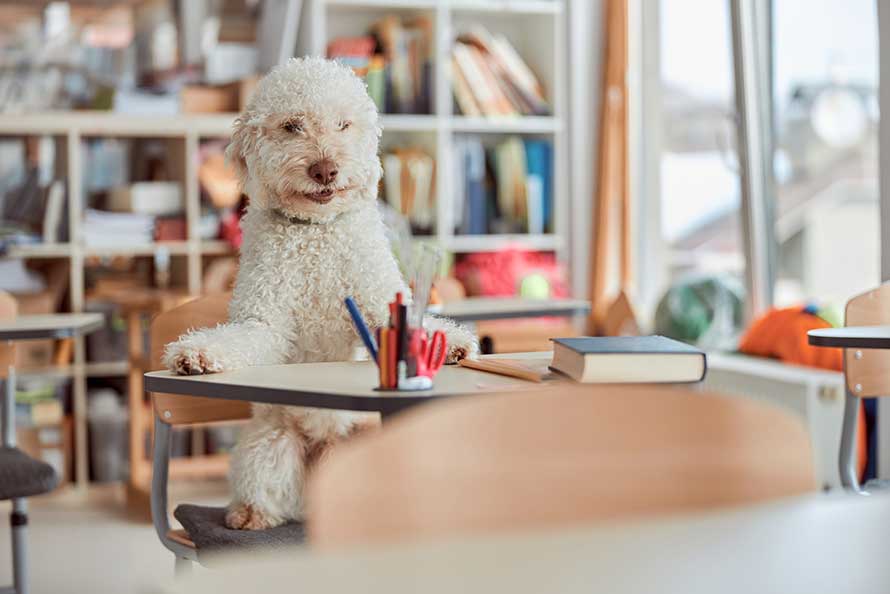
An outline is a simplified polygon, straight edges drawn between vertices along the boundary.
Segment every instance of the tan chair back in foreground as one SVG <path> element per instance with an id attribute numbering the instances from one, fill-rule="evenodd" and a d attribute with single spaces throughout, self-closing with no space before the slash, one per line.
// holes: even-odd
<path id="1" fill-rule="evenodd" d="M 856 467 L 857 441 L 856 429 L 860 404 L 860 398 L 890 396 L 890 350 L 882 349 L 844 349 L 845 399 L 844 417 L 839 456 L 839 468 L 842 485 L 861 493 Z M 886 283 L 876 288 L 854 297 L 848 301 L 845 311 L 845 326 L 873 326 L 890 324 L 890 283 Z"/>
<path id="2" fill-rule="evenodd" d="M 380 432 L 344 445 L 320 468 L 308 486 L 308 538 L 311 545 L 326 549 L 354 545 L 457 537 L 470 534 L 569 526 L 611 519 L 649 516 L 761 501 L 813 491 L 815 484 L 809 438 L 803 426 L 787 413 L 764 403 L 667 387 L 571 386 L 564 389 L 465 398 L 431 404 L 403 414 Z"/>

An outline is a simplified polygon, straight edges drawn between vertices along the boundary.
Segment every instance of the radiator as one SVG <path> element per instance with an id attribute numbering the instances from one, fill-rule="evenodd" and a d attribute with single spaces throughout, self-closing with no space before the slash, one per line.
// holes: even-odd
<path id="1" fill-rule="evenodd" d="M 796 415 L 803 421 L 811 438 L 816 476 L 823 489 L 840 488 L 841 484 L 838 468 L 838 456 L 844 405 L 843 373 L 791 365 L 771 360 L 740 355 L 708 353 L 708 373 L 702 387 L 707 390 L 767 401 L 782 407 Z"/>

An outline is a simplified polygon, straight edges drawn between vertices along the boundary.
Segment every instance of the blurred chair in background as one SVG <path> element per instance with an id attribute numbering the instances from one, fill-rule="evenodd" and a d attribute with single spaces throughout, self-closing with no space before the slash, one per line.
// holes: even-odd
<path id="1" fill-rule="evenodd" d="M 890 396 L 890 350 L 878 349 L 844 349 L 845 400 L 844 417 L 839 456 L 839 467 L 842 485 L 861 493 L 857 460 L 858 442 L 866 439 L 862 434 L 865 424 L 858 423 L 861 399 L 885 396 Z M 845 326 L 873 326 L 890 324 L 890 282 L 850 299 L 845 307 Z M 886 481 L 873 480 L 866 483 L 866 489 L 889 486 Z M 870 452 L 876 449 L 868 448 Z M 859 431 L 857 440 L 857 426 Z"/>
<path id="2" fill-rule="evenodd" d="M 711 397 L 680 388 L 652 387 L 569 386 L 563 391 L 537 391 L 468 398 L 433 404 L 403 414 L 381 432 L 344 446 L 334 454 L 308 483 L 307 533 L 311 545 L 326 549 L 348 546 L 461 537 L 473 534 L 562 527 L 614 519 L 652 516 L 769 500 L 814 491 L 815 483 L 809 438 L 802 424 L 781 410 L 755 401 L 718 396 Z"/>
<path id="3" fill-rule="evenodd" d="M 4 380 L 4 392 L 2 408 L 2 445 L 0 449 L 0 500 L 11 500 L 12 506 L 10 521 L 12 540 L 13 584 L 12 593 L 17 594 L 28 594 L 26 528 L 28 520 L 25 498 L 31 496 L 49 492 L 56 487 L 58 480 L 56 473 L 50 465 L 33 459 L 16 447 L 16 426 L 14 417 L 15 399 L 15 376 L 11 371 L 14 360 L 14 347 L 10 342 L 0 341 L 0 379 Z M 17 312 L 17 301 L 10 295 L 0 290 L 0 320 L 14 318 Z"/>

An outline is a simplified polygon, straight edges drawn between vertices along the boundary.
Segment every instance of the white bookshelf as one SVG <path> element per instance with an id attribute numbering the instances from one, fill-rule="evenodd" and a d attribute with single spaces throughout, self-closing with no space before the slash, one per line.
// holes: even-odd
<path id="1" fill-rule="evenodd" d="M 372 23 L 385 14 L 424 15 L 433 20 L 435 37 L 433 114 L 423 115 L 382 115 L 383 149 L 395 146 L 416 145 L 425 147 L 436 160 L 437 223 L 434 235 L 422 239 L 436 242 L 451 252 L 482 252 L 514 247 L 555 252 L 563 262 L 568 255 L 569 199 L 566 111 L 565 0 L 307 0 L 302 34 L 311 52 L 323 56 L 328 38 L 366 33 Z M 60 258 L 70 260 L 69 291 L 72 312 L 83 312 L 85 301 L 84 265 L 89 258 L 120 256 L 149 257 L 161 249 L 186 262 L 188 293 L 201 294 L 204 256 L 232 254 L 230 247 L 223 241 L 202 239 L 197 235 L 201 206 L 197 168 L 201 141 L 228 137 L 236 114 L 145 116 L 80 111 L 21 114 L 0 114 L 0 137 L 50 136 L 56 139 L 57 174 L 67 179 L 70 242 L 18 246 L 9 251 L 8 256 L 39 259 Z M 170 145 L 171 175 L 183 184 L 187 229 L 187 239 L 136 246 L 88 247 L 83 243 L 81 229 L 85 200 L 82 188 L 85 138 L 165 139 Z M 524 134 L 550 139 L 553 145 L 553 234 L 455 235 L 451 218 L 453 193 L 449 174 L 454 137 L 461 134 L 475 134 L 492 143 L 508 134 Z M 541 78 L 553 108 L 552 117 L 471 118 L 454 114 L 449 67 L 451 45 L 458 30 L 473 22 L 480 22 L 493 32 L 504 33 Z M 129 368 L 127 361 L 87 363 L 83 338 L 74 342 L 74 360 L 71 365 L 46 369 L 40 372 L 72 379 L 75 434 L 75 480 L 78 487 L 85 487 L 89 474 L 86 435 L 86 378 L 125 375 Z"/>
<path id="2" fill-rule="evenodd" d="M 427 149 L 436 160 L 437 223 L 433 239 L 451 252 L 495 251 L 508 246 L 555 252 L 562 262 L 568 257 L 569 202 L 566 96 L 567 64 L 565 59 L 566 29 L 565 0 L 311 0 L 307 4 L 303 30 L 307 51 L 324 56 L 329 39 L 366 34 L 375 21 L 388 13 L 405 17 L 424 16 L 432 20 L 434 33 L 433 80 L 433 113 L 428 115 L 383 115 L 382 120 L 384 132 L 382 149 L 413 144 Z M 455 192 L 449 175 L 454 137 L 464 134 L 480 135 L 485 143 L 493 143 L 507 135 L 528 135 L 551 140 L 553 147 L 553 233 L 541 235 L 521 234 L 456 236 L 451 215 Z M 553 109 L 553 116 L 535 116 L 488 118 L 457 115 L 453 104 L 450 63 L 451 48 L 455 37 L 465 27 L 478 21 L 493 32 L 504 34 L 542 80 Z"/>

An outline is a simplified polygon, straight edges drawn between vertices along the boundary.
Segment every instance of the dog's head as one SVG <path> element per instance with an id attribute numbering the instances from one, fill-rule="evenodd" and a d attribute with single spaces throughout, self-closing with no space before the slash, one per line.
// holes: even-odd
<path id="1" fill-rule="evenodd" d="M 368 95 L 364 84 L 346 65 L 319 58 L 298 58 L 276 67 L 260 81 L 246 109 L 236 120 L 232 140 L 227 150 L 227 156 L 236 169 L 245 191 L 251 197 L 251 203 L 261 208 L 281 210 L 285 215 L 321 221 L 356 207 L 362 200 L 375 200 L 377 185 L 382 172 L 377 154 L 380 134 L 376 107 Z"/>

